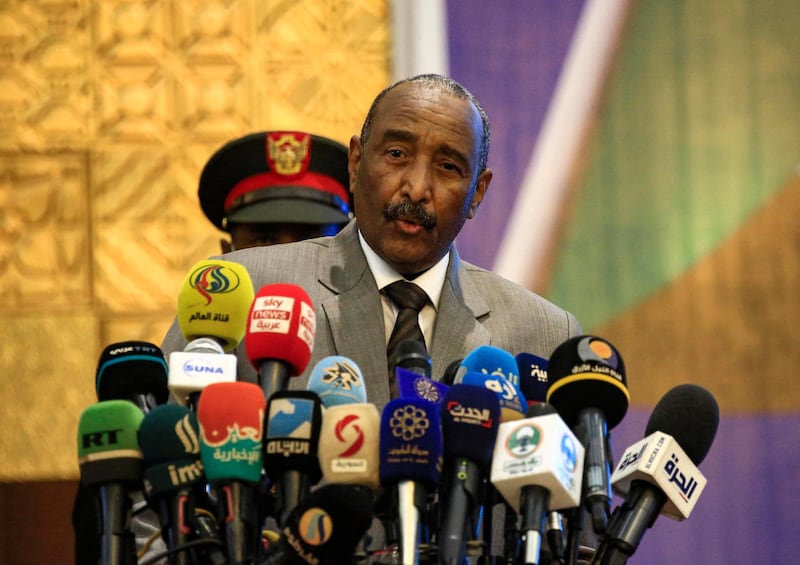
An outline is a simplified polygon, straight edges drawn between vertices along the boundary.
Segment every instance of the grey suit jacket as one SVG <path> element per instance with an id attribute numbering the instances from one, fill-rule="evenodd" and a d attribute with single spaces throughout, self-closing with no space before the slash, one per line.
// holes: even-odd
<path id="1" fill-rule="evenodd" d="M 315 306 L 317 319 L 316 336 L 311 359 L 304 374 L 291 380 L 291 389 L 305 388 L 308 376 L 319 360 L 332 355 L 347 356 L 358 365 L 364 377 L 369 400 L 381 410 L 390 398 L 387 374 L 386 340 L 380 294 L 358 240 L 356 220 L 352 220 L 337 236 L 280 245 L 247 249 L 226 254 L 222 258 L 244 265 L 250 274 L 256 292 L 267 283 L 294 283 L 304 288 Z M 573 315 L 526 289 L 483 269 L 461 260 L 454 246 L 450 253 L 450 263 L 439 303 L 430 351 L 434 378 L 440 378 L 448 364 L 465 356 L 480 345 L 493 345 L 514 354 L 526 352 L 547 358 L 560 343 L 582 331 Z M 165 354 L 182 349 L 187 343 L 174 322 L 161 346 Z M 237 350 L 240 380 L 255 382 L 257 375 L 240 344 Z"/>

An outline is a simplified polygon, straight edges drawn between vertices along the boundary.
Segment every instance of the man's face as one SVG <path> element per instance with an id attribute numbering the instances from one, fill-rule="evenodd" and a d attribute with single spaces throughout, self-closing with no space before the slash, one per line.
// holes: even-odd
<path id="1" fill-rule="evenodd" d="M 334 224 L 267 223 L 231 223 L 228 227 L 228 231 L 231 237 L 231 243 L 225 248 L 226 242 L 222 242 L 224 252 L 260 246 L 267 246 L 282 243 L 287 243 L 324 236 L 335 235 L 339 230 L 341 226 Z"/>
<path id="2" fill-rule="evenodd" d="M 467 218 L 471 218 L 484 195 L 492 176 L 491 170 L 477 172 L 481 128 L 480 115 L 469 101 L 420 84 L 406 83 L 388 92 L 379 104 L 366 144 L 362 146 L 358 136 L 351 138 L 349 160 L 350 184 L 359 228 L 370 247 L 399 272 L 406 275 L 417 273 L 429 268 L 445 255 Z"/>

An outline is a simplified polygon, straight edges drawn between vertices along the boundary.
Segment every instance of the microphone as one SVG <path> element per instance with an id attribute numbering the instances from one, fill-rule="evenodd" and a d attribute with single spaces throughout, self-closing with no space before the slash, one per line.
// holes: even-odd
<path id="1" fill-rule="evenodd" d="M 186 545 L 195 538 L 195 506 L 205 487 L 205 477 L 200 457 L 199 434 L 196 415 L 187 408 L 179 405 L 169 404 L 156 407 L 145 416 L 138 431 L 139 444 L 143 455 L 144 475 L 144 492 L 149 505 L 156 510 L 161 528 L 162 536 L 170 553 L 170 563 L 185 565 L 196 562 L 197 557 L 193 547 Z M 223 546 L 221 541 L 215 539 L 207 541 Z"/>
<path id="2" fill-rule="evenodd" d="M 689 517 L 707 482 L 697 467 L 708 453 L 715 437 L 719 421 L 719 410 L 717 402 L 711 393 L 698 385 L 682 384 L 671 389 L 657 404 L 647 424 L 644 438 L 626 450 L 612 476 L 614 491 L 626 497 L 611 517 L 607 533 L 594 557 L 593 563 L 605 565 L 623 564 L 636 551 L 646 530 L 651 527 L 660 513 L 677 520 L 683 520 Z"/>
<path id="3" fill-rule="evenodd" d="M 443 375 L 439 382 L 447 386 L 451 386 L 455 384 L 455 380 L 462 362 L 463 362 L 463 359 L 457 359 L 453 361 L 446 367 Z"/>
<path id="4" fill-rule="evenodd" d="M 434 404 L 441 404 L 447 392 L 450 387 L 440 382 L 435 381 L 430 378 L 409 370 L 403 368 L 398 365 L 395 370 L 396 380 L 397 381 L 399 397 L 404 398 L 415 398 L 427 401 Z"/>
<path id="5" fill-rule="evenodd" d="M 404 340 L 398 344 L 396 352 L 396 366 L 416 374 L 430 379 L 432 371 L 431 364 L 431 360 L 424 344 L 417 340 Z"/>
<path id="6" fill-rule="evenodd" d="M 248 272 L 244 266 L 233 262 L 219 259 L 201 260 L 192 267 L 183 282 L 178 295 L 177 310 L 177 320 L 181 331 L 187 341 L 207 337 L 219 342 L 225 352 L 232 351 L 244 336 L 248 313 L 254 298 L 253 286 Z"/>
<path id="7" fill-rule="evenodd" d="M 371 509 L 372 501 L 368 493 L 352 485 L 330 484 L 318 488 L 296 506 L 290 513 L 275 552 L 265 561 L 265 565 L 353 565 L 356 547 L 369 528 L 372 518 Z"/>
<path id="8" fill-rule="evenodd" d="M 132 505 L 129 493 L 140 488 L 142 477 L 142 455 L 137 438 L 137 433 L 145 414 L 128 400 L 105 400 L 87 407 L 80 415 L 77 438 L 78 456 L 81 483 L 95 494 L 99 505 L 101 549 L 101 563 L 113 565 L 127 565 L 136 562 L 135 540 L 130 528 Z"/>
<path id="9" fill-rule="evenodd" d="M 154 344 L 143 341 L 126 341 L 113 343 L 104 348 L 98 360 L 95 381 L 98 401 L 117 400 L 129 400 L 139 407 L 144 413 L 158 405 L 166 403 L 169 393 L 167 386 L 167 367 L 162 350 Z"/>
<path id="10" fill-rule="evenodd" d="M 284 526 L 291 510 L 308 495 L 312 486 L 319 482 L 322 474 L 317 456 L 322 416 L 322 405 L 318 395 L 309 391 L 285 391 L 279 390 L 272 394 L 267 404 L 267 413 L 265 422 L 264 455 L 264 468 L 269 479 L 274 483 L 276 490 L 276 516 L 279 526 Z"/>
<path id="11" fill-rule="evenodd" d="M 454 565 L 463 563 L 466 551 L 465 533 L 468 529 L 468 519 L 479 506 L 481 479 L 488 475 L 500 419 L 500 406 L 496 395 L 491 390 L 459 383 L 448 390 L 441 407 L 441 411 L 445 475 L 444 497 L 442 501 L 444 518 L 438 534 L 439 563 Z"/>
<path id="12" fill-rule="evenodd" d="M 478 373 L 484 375 L 483 386 L 496 393 L 500 402 L 503 422 L 511 418 L 523 418 L 526 412 L 527 402 L 519 387 L 520 382 L 518 365 L 513 355 L 503 349 L 488 345 L 484 345 L 476 348 L 466 356 L 462 362 L 455 380 L 456 383 L 477 384 L 478 379 L 474 376 L 469 379 L 474 382 L 467 383 L 465 379 L 467 373 Z"/>
<path id="13" fill-rule="evenodd" d="M 237 357 L 230 353 L 243 338 L 247 321 L 247 314 L 254 297 L 253 285 L 248 272 L 242 265 L 225 260 L 204 260 L 195 264 L 184 279 L 178 296 L 177 317 L 180 329 L 188 342 L 183 351 L 170 352 L 168 387 L 177 401 L 182 404 L 195 405 L 200 391 L 210 384 L 217 382 L 235 382 L 237 378 Z"/>
<path id="14" fill-rule="evenodd" d="M 547 359 L 528 353 L 519 353 L 515 357 L 518 367 L 520 378 L 520 389 L 523 395 L 526 399 L 529 407 L 535 404 L 546 402 L 546 398 L 548 385 L 548 378 L 547 371 L 548 363 Z"/>
<path id="15" fill-rule="evenodd" d="M 334 405 L 323 411 L 318 450 L 318 458 L 323 480 L 327 483 L 359 485 L 367 487 L 374 493 L 380 489 L 379 460 L 379 431 L 381 418 L 375 405 L 364 403 Z"/>
<path id="16" fill-rule="evenodd" d="M 299 375 L 304 372 L 309 362 L 313 348 L 316 328 L 316 317 L 313 305 L 304 288 L 293 284 L 269 284 L 263 286 L 256 294 L 249 312 L 247 329 L 245 335 L 245 348 L 247 356 L 253 366 L 258 372 L 259 382 L 267 400 L 276 392 L 287 389 L 289 377 Z"/>
<path id="17" fill-rule="evenodd" d="M 560 510 L 578 506 L 580 501 L 584 456 L 584 448 L 553 407 L 547 404 L 541 403 L 530 408 L 525 419 L 502 423 L 498 431 L 491 468 L 491 483 L 513 509 L 518 509 L 522 520 L 523 544 L 521 563 L 538 565 L 541 552 L 547 510 Z"/>
<path id="18" fill-rule="evenodd" d="M 363 376 L 357 364 L 349 358 L 342 356 L 328 356 L 318 362 L 311 372 L 307 386 L 307 390 L 315 393 L 326 408 L 338 405 L 354 403 L 363 403 L 367 401 L 367 395 Z"/>
<path id="19" fill-rule="evenodd" d="M 201 392 L 197 407 L 197 417 L 200 434 L 200 456 L 207 480 L 217 491 L 217 518 L 220 525 L 224 524 L 227 559 L 236 564 L 250 563 L 256 556 L 260 545 L 260 527 L 257 505 L 257 498 L 262 469 L 262 429 L 266 403 L 261 388 L 251 382 L 212 383 Z"/>
<path id="20" fill-rule="evenodd" d="M 417 558 L 423 514 L 425 510 L 428 492 L 436 488 L 440 477 L 442 450 L 442 433 L 438 407 L 424 400 L 397 398 L 387 403 L 381 415 L 380 442 L 380 481 L 384 487 L 390 489 L 395 498 L 400 531 L 399 556 L 401 565 L 412 565 L 418 562 Z"/>
<path id="21" fill-rule="evenodd" d="M 606 530 L 611 496 L 610 475 L 611 459 L 608 430 L 613 429 L 623 418 L 629 405 L 629 393 L 627 388 L 624 362 L 616 348 L 603 338 L 587 335 L 572 337 L 557 347 L 552 354 L 548 366 L 549 385 L 547 395 L 547 402 L 553 405 L 564 420 L 576 433 L 586 449 L 586 460 L 584 464 L 583 501 L 591 515 L 593 528 L 596 533 L 601 534 Z"/>

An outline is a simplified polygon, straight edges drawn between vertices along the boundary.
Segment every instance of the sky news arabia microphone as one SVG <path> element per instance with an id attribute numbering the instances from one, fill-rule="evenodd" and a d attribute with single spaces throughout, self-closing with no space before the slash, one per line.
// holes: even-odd
<path id="1" fill-rule="evenodd" d="M 98 360 L 95 379 L 97 397 L 99 401 L 114 400 L 129 400 L 145 412 L 167 401 L 169 393 L 167 386 L 167 365 L 162 351 L 157 345 L 143 341 L 124 341 L 111 344 L 104 348 Z"/>
<path id="2" fill-rule="evenodd" d="M 234 382 L 237 378 L 237 357 L 230 353 L 244 338 L 249 310 L 255 297 L 250 275 L 242 265 L 233 262 L 217 259 L 199 261 L 188 272 L 179 291 L 177 305 L 177 320 L 182 333 L 188 342 L 183 351 L 172 352 L 169 357 L 169 389 L 178 402 L 195 406 L 198 394 L 209 384 L 219 382 Z"/>
<path id="3" fill-rule="evenodd" d="M 197 547 L 196 505 L 203 497 L 206 481 L 200 456 L 199 433 L 196 415 L 186 407 L 175 404 L 169 404 L 156 407 L 144 417 L 138 432 L 139 443 L 143 456 L 144 470 L 143 474 L 144 492 L 148 503 L 157 513 L 163 538 L 170 552 L 169 561 L 176 564 L 195 564 L 201 554 L 208 555 L 205 547 Z M 215 544 L 222 548 L 222 542 L 215 538 L 206 540 L 206 544 Z M 214 555 L 224 561 L 224 557 L 218 550 Z"/>
<path id="4" fill-rule="evenodd" d="M 480 504 L 481 479 L 489 474 L 500 418 L 500 407 L 496 394 L 484 388 L 459 383 L 449 389 L 441 405 L 441 418 L 444 459 L 444 481 L 440 499 L 443 519 L 437 536 L 439 556 L 438 563 L 450 565 L 462 564 L 466 554 L 466 543 L 471 537 L 470 520 Z"/>
<path id="5" fill-rule="evenodd" d="M 263 465 L 262 448 L 263 424 L 266 403 L 261 388 L 251 382 L 211 383 L 200 394 L 197 409 L 197 417 L 200 433 L 200 456 L 207 480 L 216 489 L 217 501 L 217 517 L 220 528 L 224 528 L 226 551 L 229 562 L 236 564 L 252 562 L 258 555 L 261 548 L 261 522 L 257 506 Z"/>
<path id="6" fill-rule="evenodd" d="M 366 402 L 367 396 L 364 379 L 360 369 L 355 362 L 345 356 L 328 356 L 319 361 L 314 367 L 309 377 L 306 390 L 316 393 L 325 408 L 343 404 L 362 403 Z"/>
<path id="7" fill-rule="evenodd" d="M 624 361 L 615 347 L 603 338 L 587 335 L 572 337 L 560 345 L 552 352 L 548 365 L 548 381 L 547 402 L 553 405 L 564 420 L 575 432 L 586 449 L 583 485 L 583 504 L 590 513 L 594 532 L 601 535 L 606 530 L 611 498 L 610 474 L 612 463 L 608 432 L 616 426 L 626 414 L 630 399 L 627 387 Z"/>
<path id="8" fill-rule="evenodd" d="M 266 565 L 353 565 L 356 547 L 370 526 L 372 518 L 372 499 L 366 492 L 352 485 L 342 484 L 329 484 L 320 487 L 311 493 L 294 508 L 288 517 L 276 550 L 263 564 Z"/>
<path id="9" fill-rule="evenodd" d="M 660 513 L 677 520 L 688 518 L 704 489 L 707 481 L 697 467 L 707 455 L 715 437 L 719 421 L 719 410 L 717 402 L 711 393 L 698 385 L 684 384 L 672 388 L 657 404 L 646 426 L 645 437 L 625 450 L 612 476 L 614 491 L 626 498 L 612 515 L 607 533 L 594 557 L 593 563 L 604 565 L 622 565 L 636 550 L 646 530 L 650 528 Z"/>
<path id="10" fill-rule="evenodd" d="M 136 550 L 134 536 L 130 529 L 132 503 L 129 495 L 131 491 L 141 488 L 143 464 L 137 437 L 137 433 L 144 416 L 143 411 L 128 400 L 105 400 L 87 407 L 81 414 L 78 425 L 77 444 L 81 483 L 95 494 L 99 505 L 100 548 L 101 563 L 111 565 L 131 565 L 136 563 Z"/>
<path id="11" fill-rule="evenodd" d="M 276 489 L 275 518 L 279 526 L 283 527 L 292 509 L 310 493 L 311 487 L 318 483 L 322 475 L 317 455 L 322 417 L 322 403 L 315 393 L 305 390 L 296 391 L 280 390 L 273 393 L 267 403 L 267 411 L 264 426 L 264 470 Z"/>
<path id="12" fill-rule="evenodd" d="M 521 556 L 513 562 L 538 565 L 541 552 L 545 517 L 548 511 L 577 507 L 580 503 L 585 448 L 551 405 L 541 403 L 531 407 L 525 419 L 501 423 L 497 436 L 492 461 L 491 482 L 511 507 L 518 510 L 521 518 L 522 544 Z"/>
<path id="13" fill-rule="evenodd" d="M 437 487 L 441 473 L 443 444 L 439 410 L 438 406 L 423 400 L 398 398 L 392 400 L 385 406 L 381 415 L 380 442 L 380 480 L 385 489 L 390 489 L 396 501 L 396 512 L 399 525 L 399 565 L 413 565 L 419 562 L 418 553 L 421 540 L 421 530 L 429 493 Z"/>
<path id="14" fill-rule="evenodd" d="M 245 351 L 252 365 L 258 372 L 258 378 L 267 402 L 275 392 L 287 389 L 289 378 L 303 373 L 307 367 L 313 350 L 316 328 L 316 317 L 313 305 L 307 293 L 302 287 L 292 284 L 268 284 L 260 288 L 256 294 L 250 309 L 245 337 Z"/>

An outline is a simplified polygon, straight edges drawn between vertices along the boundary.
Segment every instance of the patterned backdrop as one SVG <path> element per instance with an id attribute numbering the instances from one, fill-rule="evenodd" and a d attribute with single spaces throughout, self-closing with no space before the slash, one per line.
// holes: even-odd
<path id="1" fill-rule="evenodd" d="M 76 478 L 75 435 L 80 412 L 95 400 L 93 379 L 99 352 L 109 343 L 137 338 L 159 343 L 173 315 L 179 285 L 192 263 L 218 251 L 219 236 L 200 211 L 196 195 L 198 174 L 210 154 L 228 139 L 261 129 L 302 128 L 346 142 L 357 130 L 372 98 L 389 81 L 388 9 L 381 0 L 334 1 L 230 0 L 207 2 L 170 0 L 132 1 L 7 0 L 0 4 L 0 285 L 4 299 L 0 329 L 0 400 L 5 421 L 0 430 L 0 480 Z"/>

